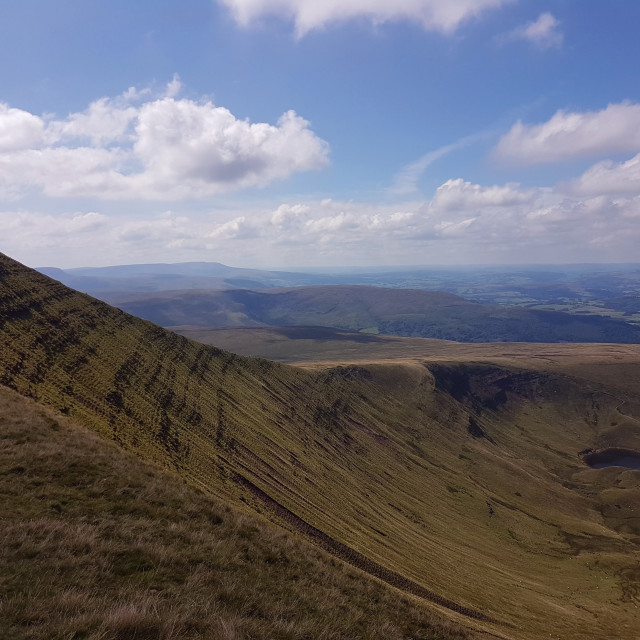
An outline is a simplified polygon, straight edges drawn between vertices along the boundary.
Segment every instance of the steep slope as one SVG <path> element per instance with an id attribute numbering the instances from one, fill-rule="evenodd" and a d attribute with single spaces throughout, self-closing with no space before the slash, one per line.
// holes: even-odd
<path id="1" fill-rule="evenodd" d="M 137 459 L 62 417 L 5 388 L 0 388 L 0 488 L 4 504 L 0 517 L 0 638 L 99 638 L 103 640 L 140 638 L 279 639 L 381 638 L 419 637 L 425 640 L 461 640 L 468 635 L 425 609 L 418 601 L 406 598 L 258 517 L 238 511 L 187 486 L 181 478 Z"/>
<path id="2" fill-rule="evenodd" d="M 106 297 L 109 302 L 128 312 L 166 327 L 191 326 L 215 327 L 250 326 L 317 326 L 404 336 L 423 337 L 471 342 L 497 341 L 558 342 L 589 342 L 640 343 L 640 327 L 606 317 L 573 315 L 566 313 L 473 303 L 452 294 L 431 291 L 360 286 L 315 286 L 257 292 L 248 290 L 214 291 L 181 291 Z"/>
<path id="3" fill-rule="evenodd" d="M 74 292 L 6 258 L 0 258 L 0 370 L 3 383 L 45 402 L 141 455 L 172 467 L 190 482 L 211 492 L 245 503 L 296 530 L 333 553 L 475 627 L 508 638 L 637 638 L 639 629 L 636 611 L 640 603 L 639 538 L 640 477 L 634 471 L 588 469 L 577 454 L 582 449 L 621 445 L 640 449 L 640 391 L 632 381 L 640 379 L 640 352 L 635 359 L 575 362 L 569 368 L 551 369 L 539 362 L 524 369 L 507 360 L 376 365 L 309 371 L 241 357 L 189 341 Z"/>

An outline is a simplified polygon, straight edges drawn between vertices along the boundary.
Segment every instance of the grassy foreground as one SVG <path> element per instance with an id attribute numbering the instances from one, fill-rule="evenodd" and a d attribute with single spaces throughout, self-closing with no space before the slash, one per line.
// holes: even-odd
<path id="1" fill-rule="evenodd" d="M 84 429 L 5 388 L 0 388 L 0 492 L 4 496 L 0 521 L 0 638 L 105 640 L 209 638 L 213 640 L 252 639 L 387 639 L 461 640 L 469 636 L 452 623 L 439 618 L 413 598 L 398 593 L 254 515 L 238 511 L 186 485 L 182 479 L 143 462 Z"/>

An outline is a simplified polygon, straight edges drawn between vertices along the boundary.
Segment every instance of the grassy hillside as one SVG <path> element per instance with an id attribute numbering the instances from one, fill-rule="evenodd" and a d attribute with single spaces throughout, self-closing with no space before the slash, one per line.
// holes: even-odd
<path id="1" fill-rule="evenodd" d="M 66 638 L 119 639 L 145 638 L 276 639 L 409 638 L 461 640 L 469 635 L 425 609 L 418 600 L 403 596 L 258 517 L 238 511 L 186 485 L 180 477 L 149 465 L 45 408 L 5 388 L 0 388 L 0 490 L 3 496 L 0 533 L 0 638 Z"/>
<path id="2" fill-rule="evenodd" d="M 402 363 L 340 367 L 310 371 L 238 356 L 192 342 L 74 292 L 6 258 L 0 258 L 0 370 L 3 384 L 43 401 L 142 456 L 170 467 L 193 486 L 251 507 L 294 530 L 330 552 L 420 598 L 426 604 L 474 628 L 506 638 L 638 638 L 640 593 L 640 472 L 589 469 L 576 454 L 583 449 L 616 446 L 640 449 L 640 354 L 637 347 L 624 346 L 625 358 L 588 352 L 556 365 L 542 358 L 525 363 L 517 357 L 483 355 Z"/>
<path id="3" fill-rule="evenodd" d="M 130 313 L 168 327 L 185 325 L 208 327 L 265 326 L 315 326 L 404 336 L 423 337 L 471 342 L 495 341 L 640 343 L 640 327 L 606 317 L 573 315 L 566 313 L 473 303 L 449 293 L 418 290 L 357 286 L 314 286 L 258 292 L 246 290 L 218 291 L 186 291 L 138 294 L 110 298 L 110 302 Z"/>

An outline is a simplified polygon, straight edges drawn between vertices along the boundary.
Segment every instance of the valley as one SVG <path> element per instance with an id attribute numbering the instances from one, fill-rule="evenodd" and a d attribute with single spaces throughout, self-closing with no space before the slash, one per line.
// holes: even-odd
<path id="1" fill-rule="evenodd" d="M 188 290 L 105 296 L 108 302 L 127 312 L 165 327 L 189 325 L 207 328 L 252 327 L 324 327 L 375 335 L 379 334 L 442 339 L 466 342 L 607 342 L 639 344 L 640 340 L 640 327 L 628 322 L 600 316 L 583 316 L 548 310 L 533 310 L 510 306 L 490 305 L 471 302 L 453 294 L 422 290 L 340 285 L 289 288 L 264 291 L 240 290 L 206 291 Z"/>

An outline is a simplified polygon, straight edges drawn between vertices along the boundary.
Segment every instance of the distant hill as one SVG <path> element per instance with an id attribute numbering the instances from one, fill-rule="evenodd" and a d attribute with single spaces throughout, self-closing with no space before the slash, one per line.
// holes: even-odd
<path id="1" fill-rule="evenodd" d="M 132 293 L 196 290 L 218 290 L 245 289 L 262 291 L 279 288 L 330 285 L 362 285 L 395 289 L 414 289 L 452 293 L 477 303 L 566 312 L 579 316 L 611 317 L 640 327 L 640 264 L 627 264 L 451 266 L 340 268 L 331 268 L 301 272 L 252 269 L 232 267 L 214 262 L 171 263 L 142 264 L 66 269 L 43 267 L 39 271 L 73 288 L 109 302 Z"/>
<path id="2" fill-rule="evenodd" d="M 474 303 L 449 293 L 417 290 L 344 285 L 305 287 L 265 291 L 236 290 L 224 291 L 182 291 L 107 297 L 111 303 L 128 312 L 164 326 L 234 327 L 247 326 L 317 326 L 402 336 L 435 338 L 467 342 L 505 341 L 512 342 L 602 342 L 640 344 L 640 327 L 623 321 L 597 316 L 584 316 L 558 312 Z"/>
<path id="3" fill-rule="evenodd" d="M 108 293 L 118 293 L 191 289 L 234 289 L 238 288 L 265 289 L 304 284 L 315 284 L 317 278 L 312 275 L 290 272 L 237 268 L 214 262 L 190 262 L 171 264 L 140 264 L 62 269 L 51 267 L 41 267 L 36 270 L 77 290 L 99 296 Z"/>

